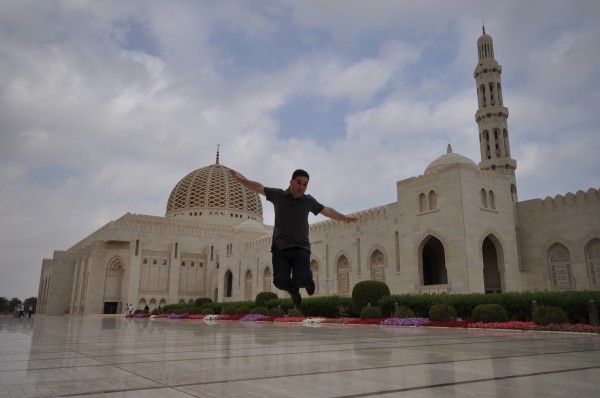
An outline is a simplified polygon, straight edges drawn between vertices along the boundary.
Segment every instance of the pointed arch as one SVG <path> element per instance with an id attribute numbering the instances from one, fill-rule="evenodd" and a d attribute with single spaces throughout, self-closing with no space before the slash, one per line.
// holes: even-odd
<path id="1" fill-rule="evenodd" d="M 370 274 L 370 279 L 385 282 L 385 268 L 387 268 L 387 256 L 385 250 L 381 246 L 377 245 L 376 247 L 372 248 L 369 254 L 368 258 L 368 262 Z"/>
<path id="2" fill-rule="evenodd" d="M 244 299 L 247 300 L 252 300 L 253 285 L 252 284 L 252 274 L 251 270 L 247 270 L 245 274 L 244 293 Z"/>
<path id="3" fill-rule="evenodd" d="M 315 292 L 314 294 L 318 295 L 320 291 L 320 287 L 319 268 L 319 263 L 316 259 L 312 259 L 310 264 L 310 268 L 312 273 L 313 280 L 315 285 Z"/>
<path id="4" fill-rule="evenodd" d="M 343 254 L 338 257 L 336 262 L 336 266 L 338 287 L 338 294 L 342 296 L 350 296 L 350 266 L 348 258 Z"/>
<path id="5" fill-rule="evenodd" d="M 559 243 L 554 243 L 548 250 L 547 255 L 550 277 L 553 290 L 569 290 L 573 289 L 573 279 L 570 256 L 570 253 L 567 247 Z"/>
<path id="6" fill-rule="evenodd" d="M 590 281 L 591 289 L 596 290 L 600 289 L 600 239 L 594 238 L 586 245 L 585 249 L 585 253 L 586 263 L 588 271 Z"/>
<path id="7" fill-rule="evenodd" d="M 233 289 L 233 276 L 232 271 L 228 269 L 225 273 L 224 276 L 224 297 L 232 297 Z"/>
<path id="8" fill-rule="evenodd" d="M 271 268 L 268 265 L 264 267 L 263 276 L 263 291 L 267 292 L 271 292 L 272 278 L 272 272 Z"/>
<path id="9" fill-rule="evenodd" d="M 421 243 L 418 250 L 419 254 L 419 262 L 421 278 L 421 285 L 425 286 L 432 285 L 440 285 L 448 283 L 448 278 L 445 260 L 445 253 L 444 246 L 439 239 L 432 235 L 428 235 Z"/>
<path id="10" fill-rule="evenodd" d="M 483 273 L 484 289 L 486 293 L 493 293 L 502 292 L 503 290 L 504 251 L 501 243 L 494 234 L 488 234 L 484 239 L 481 245 L 483 264 Z"/>
<path id="11" fill-rule="evenodd" d="M 104 289 L 104 308 L 103 313 L 110 313 L 114 314 L 121 310 L 118 307 L 122 301 L 122 293 L 124 274 L 124 265 L 123 267 L 124 260 L 119 256 L 113 256 L 108 262 L 105 270 Z"/>

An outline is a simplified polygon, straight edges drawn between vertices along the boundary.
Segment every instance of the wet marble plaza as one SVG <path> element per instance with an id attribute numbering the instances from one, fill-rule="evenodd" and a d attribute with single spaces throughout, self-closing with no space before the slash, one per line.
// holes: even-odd
<path id="1" fill-rule="evenodd" d="M 0 315 L 0 397 L 174 398 L 197 397 L 520 397 L 598 397 L 600 389 L 600 334 L 587 334 L 436 328 L 330 325 L 311 326 L 265 322 L 181 320 L 139 320 L 110 316 L 74 316 L 18 318 Z"/>

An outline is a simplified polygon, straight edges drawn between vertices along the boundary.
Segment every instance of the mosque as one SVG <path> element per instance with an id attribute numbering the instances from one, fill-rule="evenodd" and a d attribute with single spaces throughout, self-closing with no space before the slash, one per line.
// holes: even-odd
<path id="1" fill-rule="evenodd" d="M 349 296 L 355 283 L 365 280 L 385 281 L 392 293 L 439 294 L 551 290 L 600 290 L 600 192 L 596 189 L 518 202 L 515 176 L 516 160 L 512 158 L 507 122 L 508 110 L 504 105 L 501 81 L 502 68 L 495 59 L 492 38 L 484 32 L 477 40 L 478 62 L 474 71 L 478 102 L 475 119 L 478 124 L 481 160 L 479 164 L 448 149 L 447 153 L 432 161 L 421 175 L 396 182 L 398 198 L 395 202 L 353 213 L 360 221 L 351 225 L 327 219 L 310 225 L 311 265 L 316 285 L 316 296 L 338 295 Z M 275 291 L 281 298 L 288 295 L 272 286 L 271 242 L 272 226 L 263 224 L 262 204 L 258 195 L 239 184 L 220 163 L 218 150 L 215 163 L 191 172 L 176 184 L 169 197 L 164 217 L 128 213 L 105 225 L 66 250 L 55 250 L 52 259 L 43 259 L 38 294 L 38 313 L 50 315 L 124 313 L 129 302 L 137 309 L 158 307 L 170 303 L 185 303 L 203 297 L 222 302 L 254 299 L 258 292 Z"/>

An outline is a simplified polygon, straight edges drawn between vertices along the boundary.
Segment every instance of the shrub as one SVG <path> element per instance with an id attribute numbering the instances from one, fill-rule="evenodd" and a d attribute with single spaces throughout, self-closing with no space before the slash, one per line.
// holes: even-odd
<path id="1" fill-rule="evenodd" d="M 352 301 L 351 297 L 331 296 L 326 296 L 322 297 L 309 297 L 302 300 L 302 312 L 307 316 L 313 316 L 331 318 L 348 317 L 357 316 L 360 314 L 355 314 L 351 311 L 352 305 Z M 286 309 L 287 308 L 282 305 L 282 308 Z"/>
<path id="2" fill-rule="evenodd" d="M 505 309 L 501 305 L 497 304 L 481 304 L 476 306 L 472 313 L 472 320 L 475 322 L 489 323 L 492 322 L 504 322 L 508 321 L 508 315 Z"/>
<path id="3" fill-rule="evenodd" d="M 237 311 L 237 307 L 232 305 L 228 305 L 230 306 L 224 306 L 222 312 L 225 315 L 235 315 Z"/>
<path id="4" fill-rule="evenodd" d="M 288 310 L 287 315 L 290 317 L 302 317 L 304 316 L 302 312 L 299 310 L 295 308 L 292 308 Z"/>
<path id="5" fill-rule="evenodd" d="M 569 323 L 569 319 L 565 311 L 557 307 L 549 306 L 539 306 L 534 310 L 533 315 L 533 320 L 534 324 L 538 325 L 543 326 L 551 324 L 558 324 Z"/>
<path id="6" fill-rule="evenodd" d="M 249 314 L 251 310 L 250 307 L 242 305 L 243 306 L 238 307 L 236 313 L 236 314 L 240 314 L 244 315 Z"/>
<path id="7" fill-rule="evenodd" d="M 282 307 L 279 306 L 271 308 L 268 315 L 274 317 L 282 317 L 286 314 L 285 313 L 281 308 Z"/>
<path id="8" fill-rule="evenodd" d="M 273 292 L 262 292 L 258 293 L 255 299 L 255 305 L 258 307 L 267 307 L 267 301 L 278 298 L 277 294 Z"/>
<path id="9" fill-rule="evenodd" d="M 201 314 L 206 315 L 210 315 L 215 314 L 215 311 L 211 308 L 208 307 L 201 309 Z"/>
<path id="10" fill-rule="evenodd" d="M 337 307 L 338 311 L 338 317 L 343 318 L 345 318 L 349 316 L 349 309 L 347 306 L 341 305 Z"/>
<path id="11" fill-rule="evenodd" d="M 382 312 L 380 308 L 375 306 L 370 306 L 368 305 L 361 310 L 360 315 L 360 319 L 379 319 L 383 317 Z"/>
<path id="12" fill-rule="evenodd" d="M 429 320 L 437 322 L 446 322 L 457 319 L 457 314 L 456 310 L 452 306 L 445 304 L 436 304 L 431 306 L 429 310 Z"/>
<path id="13" fill-rule="evenodd" d="M 370 302 L 371 306 L 375 306 L 381 298 L 390 295 L 390 291 L 388 286 L 384 282 L 371 280 L 368 280 L 357 283 L 352 290 L 352 308 L 355 314 L 360 314 L 363 308 L 367 306 Z"/>
<path id="14" fill-rule="evenodd" d="M 250 314 L 255 314 L 268 315 L 269 313 L 268 309 L 266 307 L 262 306 L 260 306 L 253 308 L 250 312 Z"/>
<path id="15" fill-rule="evenodd" d="M 208 298 L 198 298 L 197 300 L 196 298 L 194 305 L 197 307 L 203 307 L 205 303 L 212 303 L 212 299 Z"/>
<path id="16" fill-rule="evenodd" d="M 415 317 L 415 313 L 409 308 L 405 306 L 401 306 L 394 312 L 393 316 L 397 318 L 413 318 Z"/>

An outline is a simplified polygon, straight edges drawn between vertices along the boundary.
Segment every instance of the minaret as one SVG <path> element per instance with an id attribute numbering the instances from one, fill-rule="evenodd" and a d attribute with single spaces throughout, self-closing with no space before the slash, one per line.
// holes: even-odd
<path id="1" fill-rule="evenodd" d="M 474 72 L 477 87 L 478 107 L 475 118 L 478 125 L 481 156 L 481 161 L 479 165 L 482 169 L 515 176 L 516 161 L 511 158 L 507 124 L 508 110 L 503 104 L 501 77 L 502 68 L 494 58 L 494 54 L 492 37 L 486 34 L 483 26 L 483 33 L 477 40 L 478 54 L 478 63 Z"/>

